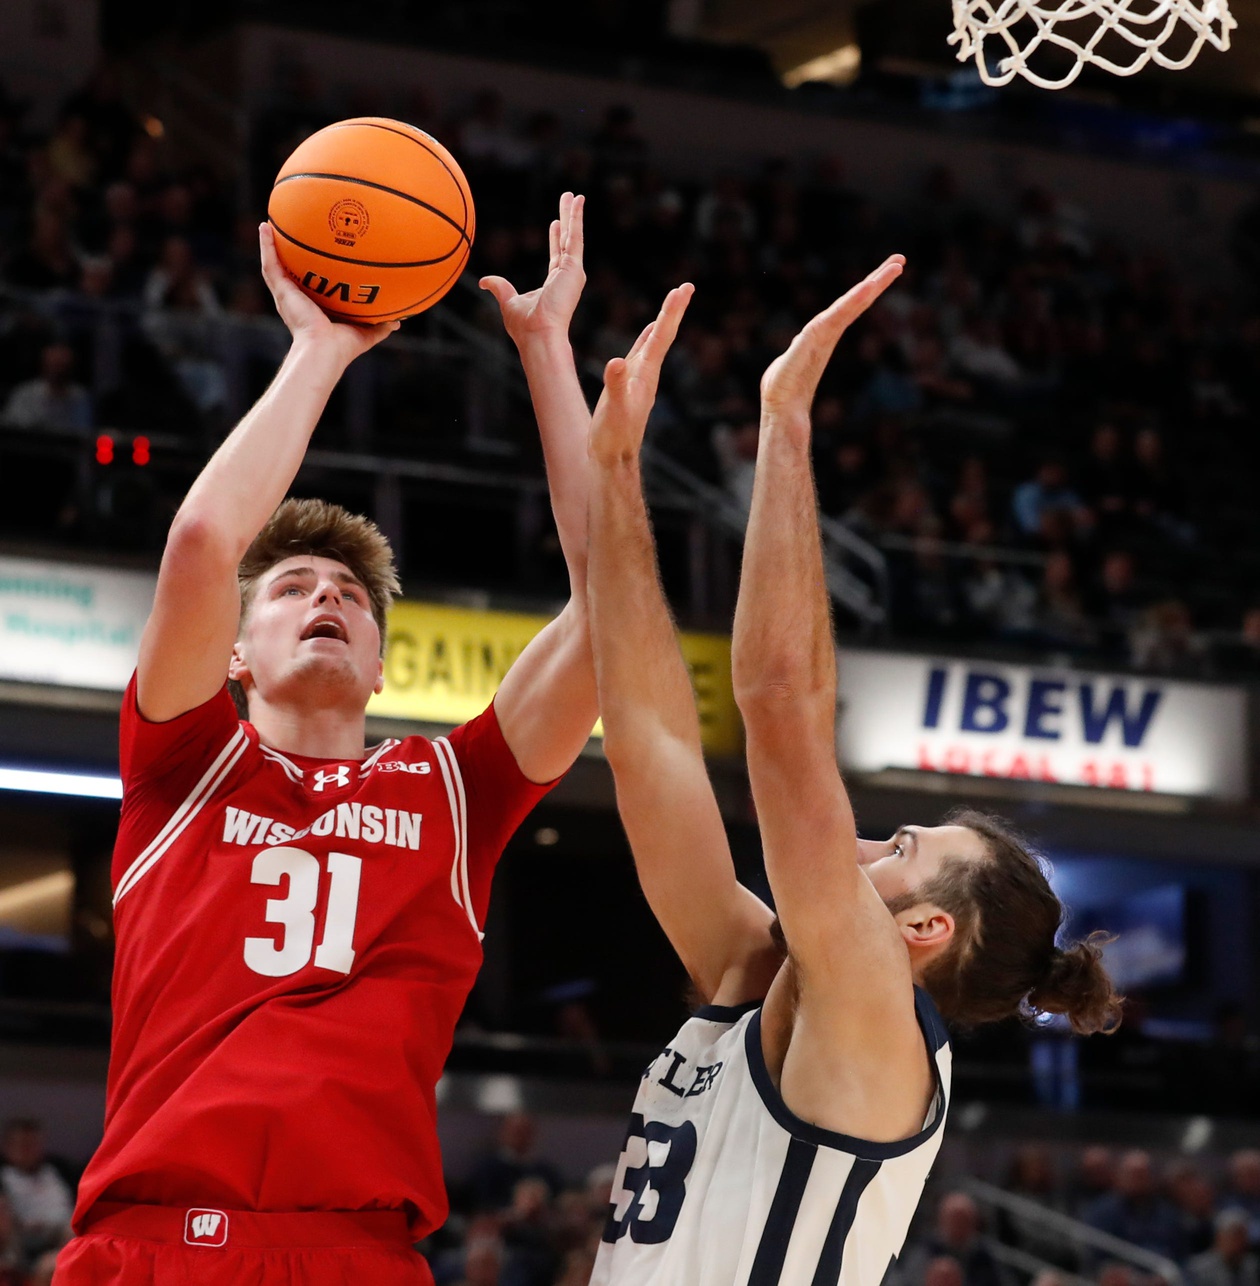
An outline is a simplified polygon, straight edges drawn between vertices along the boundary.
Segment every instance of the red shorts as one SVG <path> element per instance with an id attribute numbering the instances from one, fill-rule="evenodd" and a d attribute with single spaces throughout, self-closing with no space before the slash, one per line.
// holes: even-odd
<path id="1" fill-rule="evenodd" d="M 432 1286 L 433 1279 L 426 1261 L 413 1250 L 404 1214 L 395 1211 L 263 1213 L 99 1203 L 90 1212 L 83 1232 L 58 1255 L 54 1286 L 258 1286 Z"/>

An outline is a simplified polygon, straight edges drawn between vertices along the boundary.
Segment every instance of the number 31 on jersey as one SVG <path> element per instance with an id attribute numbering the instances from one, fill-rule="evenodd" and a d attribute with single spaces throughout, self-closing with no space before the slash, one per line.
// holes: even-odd
<path id="1" fill-rule="evenodd" d="M 362 859 L 339 851 L 327 854 L 329 885 L 322 939 L 315 948 L 317 927 L 315 913 L 322 874 L 321 861 L 307 851 L 295 847 L 283 846 L 261 850 L 254 858 L 251 873 L 252 884 L 278 886 L 287 877 L 287 895 L 267 900 L 265 921 L 283 926 L 283 932 L 278 942 L 272 937 L 247 937 L 244 944 L 244 962 L 255 973 L 269 977 L 285 977 L 298 972 L 313 961 L 315 966 L 348 975 L 355 959 L 353 942 L 358 906 Z"/>

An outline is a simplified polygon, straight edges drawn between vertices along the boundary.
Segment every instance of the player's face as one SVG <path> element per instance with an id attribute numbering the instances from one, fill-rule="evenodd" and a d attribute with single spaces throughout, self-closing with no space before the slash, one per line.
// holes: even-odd
<path id="1" fill-rule="evenodd" d="M 366 589 L 342 562 L 322 557 L 299 555 L 276 564 L 256 583 L 236 649 L 233 668 L 243 667 L 246 675 L 235 674 L 249 692 L 255 691 L 270 701 L 325 702 L 363 708 L 372 692 L 380 690 L 383 683 L 379 633 Z"/>
<path id="2" fill-rule="evenodd" d="M 987 855 L 983 842 L 978 835 L 967 827 L 950 825 L 933 827 L 906 825 L 901 827 L 886 841 L 858 840 L 859 862 L 884 902 L 890 903 L 929 883 L 950 857 L 982 861 Z"/>

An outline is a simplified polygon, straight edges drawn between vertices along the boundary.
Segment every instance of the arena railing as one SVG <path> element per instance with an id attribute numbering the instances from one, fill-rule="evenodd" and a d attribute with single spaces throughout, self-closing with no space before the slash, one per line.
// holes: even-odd
<path id="1" fill-rule="evenodd" d="M 447 480 L 499 488 L 515 486 L 533 502 L 542 487 L 528 393 L 513 347 L 502 333 L 487 333 L 452 309 L 438 309 L 410 321 L 406 330 L 356 362 L 346 374 L 329 430 L 342 441 L 337 451 L 324 447 L 307 453 L 307 465 L 335 467 L 375 477 L 382 511 L 397 512 L 389 491 L 401 479 Z M 23 311 L 45 321 L 50 338 L 66 338 L 88 355 L 85 383 L 98 399 L 125 381 L 127 345 L 138 342 L 157 353 L 195 411 L 186 434 L 149 435 L 168 449 L 207 453 L 231 424 L 248 410 L 260 372 L 279 362 L 287 345 L 284 329 L 276 318 L 153 308 L 137 302 L 90 298 L 76 292 L 33 293 L 0 286 L 0 324 L 14 325 Z M 650 501 L 691 522 L 688 589 L 701 615 L 725 615 L 733 599 L 728 559 L 716 553 L 723 541 L 742 542 L 746 517 L 724 490 L 705 482 L 658 446 L 645 451 Z M 883 629 L 888 619 L 888 561 L 879 550 L 835 520 L 823 519 L 827 581 L 836 604 L 863 633 Z M 435 387 L 456 397 L 461 428 L 458 442 L 422 443 L 419 455 L 455 454 L 459 466 L 399 455 L 389 427 L 400 406 L 387 392 L 421 370 Z"/>
<path id="2" fill-rule="evenodd" d="M 977 1178 L 966 1178 L 960 1184 L 990 1215 L 1000 1211 L 1052 1237 L 1059 1238 L 1077 1254 L 1084 1266 L 1110 1261 L 1120 1261 L 1161 1280 L 1169 1286 L 1182 1286 L 1184 1279 L 1181 1269 L 1174 1261 L 1111 1235 L 1070 1216 Z"/>

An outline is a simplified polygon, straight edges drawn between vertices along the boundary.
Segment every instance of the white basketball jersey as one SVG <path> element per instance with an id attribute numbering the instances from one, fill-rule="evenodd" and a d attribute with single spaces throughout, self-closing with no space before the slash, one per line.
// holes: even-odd
<path id="1" fill-rule="evenodd" d="M 945 1026 L 927 993 L 915 988 L 915 1009 L 937 1077 L 937 1090 L 921 1133 L 896 1143 L 870 1143 L 809 1124 L 791 1113 L 771 1080 L 761 1049 L 761 1006 L 707 1007 L 697 1012 L 644 1074 L 613 1184 L 612 1203 L 590 1286 L 878 1286 L 901 1247 L 939 1147 L 949 1098 L 951 1057 Z"/>

